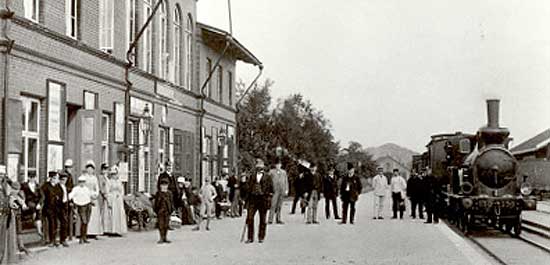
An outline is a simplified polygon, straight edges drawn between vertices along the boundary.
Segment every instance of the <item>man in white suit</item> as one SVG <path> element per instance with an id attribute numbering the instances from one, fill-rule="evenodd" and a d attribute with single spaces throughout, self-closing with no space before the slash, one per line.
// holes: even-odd
<path id="1" fill-rule="evenodd" d="M 383 207 L 383 203 L 385 198 L 386 192 L 389 186 L 388 183 L 387 179 L 383 174 L 383 168 L 378 166 L 377 171 L 377 175 L 373 178 L 374 198 L 374 212 L 373 219 L 383 219 L 382 214 Z"/>

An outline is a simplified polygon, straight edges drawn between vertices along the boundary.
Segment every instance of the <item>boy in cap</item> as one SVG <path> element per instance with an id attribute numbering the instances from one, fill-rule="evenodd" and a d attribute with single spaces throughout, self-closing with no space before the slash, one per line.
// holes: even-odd
<path id="1" fill-rule="evenodd" d="M 77 209 L 78 217 L 80 221 L 80 238 L 79 243 L 90 243 L 87 239 L 87 228 L 91 212 L 91 200 L 93 195 L 86 185 L 86 177 L 80 176 L 78 179 L 78 186 L 74 187 L 69 194 L 69 200 L 72 200 Z"/>
<path id="2" fill-rule="evenodd" d="M 48 239 L 50 243 L 50 247 L 57 247 L 58 243 L 56 242 L 56 238 L 57 224 L 59 216 L 59 210 L 61 207 L 62 202 L 63 192 L 59 184 L 59 177 L 58 173 L 54 171 L 50 171 L 48 174 L 49 178 L 49 182 L 45 183 L 41 188 L 41 191 L 43 195 L 41 205 L 43 205 L 43 215 L 45 216 L 48 223 Z"/>
<path id="3" fill-rule="evenodd" d="M 200 217 L 197 223 L 197 226 L 192 230 L 196 231 L 200 230 L 200 225 L 204 216 L 206 216 L 206 230 L 209 231 L 210 217 L 211 213 L 214 208 L 214 201 L 217 197 L 217 193 L 215 187 L 211 183 L 209 178 L 206 178 L 204 184 L 200 190 L 200 199 L 201 203 L 200 208 Z"/>
<path id="4" fill-rule="evenodd" d="M 169 182 L 167 179 L 161 179 L 159 184 L 160 188 L 156 195 L 154 203 L 154 210 L 157 215 L 159 234 L 160 232 L 160 239 L 157 244 L 167 243 L 171 243 L 167 238 L 167 233 L 169 226 L 171 213 L 173 212 L 173 201 L 172 193 L 168 190 Z"/>

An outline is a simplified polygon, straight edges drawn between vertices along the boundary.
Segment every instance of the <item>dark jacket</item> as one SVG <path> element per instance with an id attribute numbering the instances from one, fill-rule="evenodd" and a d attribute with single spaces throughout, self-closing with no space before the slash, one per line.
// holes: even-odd
<path id="1" fill-rule="evenodd" d="M 360 179 L 357 175 L 355 175 L 351 177 L 349 176 L 345 176 L 343 177 L 341 185 L 340 190 L 341 197 L 343 201 L 350 201 L 354 202 L 358 200 L 358 198 L 362 191 L 362 185 Z M 349 185 L 349 190 L 347 189 L 348 187 Z"/>
<path id="2" fill-rule="evenodd" d="M 270 200 L 273 193 L 274 193 L 272 180 L 270 176 L 267 172 L 264 172 L 260 182 L 258 186 L 257 185 L 257 173 L 255 170 L 250 176 L 247 183 L 247 200 L 249 201 L 254 199 L 259 200 L 263 199 L 264 200 Z M 257 191 L 255 187 L 259 188 Z"/>
<path id="3" fill-rule="evenodd" d="M 323 193 L 326 198 L 335 198 L 338 194 L 338 183 L 337 185 L 338 180 L 336 176 L 333 176 L 332 178 L 328 176 L 328 175 L 323 178 Z"/>
<path id="4" fill-rule="evenodd" d="M 172 196 L 172 201 L 174 206 L 180 204 L 179 199 L 180 201 L 181 195 L 179 189 L 177 185 L 175 177 L 171 174 L 166 173 L 168 172 L 164 172 L 159 175 L 157 182 L 157 192 L 160 191 L 160 184 L 163 179 L 169 180 L 168 181 L 168 190 L 171 192 Z"/>
<path id="5" fill-rule="evenodd" d="M 418 176 L 412 176 L 407 182 L 407 194 L 412 200 L 421 199 L 422 195 L 423 183 L 423 179 L 422 179 Z"/>
<path id="6" fill-rule="evenodd" d="M 62 201 L 63 199 L 63 191 L 59 185 L 52 186 L 50 182 L 45 182 L 42 186 L 40 190 L 42 195 L 41 200 L 43 207 L 43 213 L 48 214 L 56 214 L 60 209 L 63 205 Z"/>
<path id="7" fill-rule="evenodd" d="M 174 210 L 173 205 L 174 205 L 172 199 L 173 197 L 171 192 L 170 191 L 164 192 L 158 191 L 156 194 L 154 202 L 153 209 L 157 215 L 170 215 L 173 211 Z"/>
<path id="8" fill-rule="evenodd" d="M 235 192 L 238 188 L 239 190 L 239 181 L 235 175 L 233 175 L 228 179 L 229 197 L 230 201 L 232 201 L 235 195 Z"/>
<path id="9" fill-rule="evenodd" d="M 25 202 L 29 208 L 29 211 L 35 211 L 36 207 L 40 202 L 41 198 L 41 190 L 37 183 L 37 186 L 34 192 L 30 189 L 29 184 L 28 182 L 24 182 L 21 186 L 21 190 L 24 194 Z"/>
<path id="10" fill-rule="evenodd" d="M 66 169 L 62 171 L 62 175 L 63 174 L 67 176 L 67 181 L 65 185 L 68 193 L 70 193 L 72 190 L 74 186 L 73 174 L 69 173 Z"/>

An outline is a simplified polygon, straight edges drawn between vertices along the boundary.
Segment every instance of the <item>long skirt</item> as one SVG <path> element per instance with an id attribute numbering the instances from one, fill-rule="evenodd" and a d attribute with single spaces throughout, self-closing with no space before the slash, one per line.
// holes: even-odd
<path id="1" fill-rule="evenodd" d="M 90 235 L 101 235 L 104 233 L 103 228 L 103 220 L 100 207 L 98 203 L 98 199 L 93 201 L 94 205 L 92 207 L 87 231 L 89 236 Z"/>
<path id="2" fill-rule="evenodd" d="M 111 194 L 111 209 L 107 208 L 106 211 L 107 212 L 106 217 L 109 220 L 106 220 L 105 232 L 119 235 L 123 235 L 127 233 L 127 221 L 126 214 L 124 208 L 124 203 L 122 195 L 118 194 Z"/>

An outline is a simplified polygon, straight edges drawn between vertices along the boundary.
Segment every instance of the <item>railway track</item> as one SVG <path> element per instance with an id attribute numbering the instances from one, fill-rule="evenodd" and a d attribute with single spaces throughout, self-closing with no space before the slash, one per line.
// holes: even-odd
<path id="1" fill-rule="evenodd" d="M 542 264 L 546 265 L 550 264 L 550 240 L 541 240 L 538 236 L 527 231 L 522 232 L 522 235 L 518 238 L 513 237 L 508 234 L 502 233 L 502 231 L 494 229 L 495 230 L 489 230 L 474 232 L 466 238 L 481 250 L 494 261 L 495 264 L 507 265 L 524 264 L 534 265 L 538 264 Z"/>

